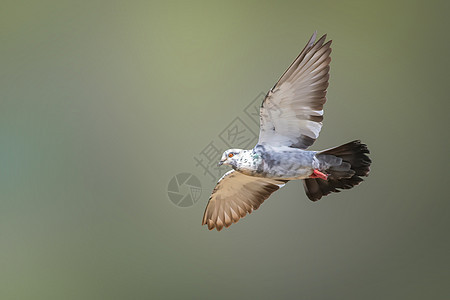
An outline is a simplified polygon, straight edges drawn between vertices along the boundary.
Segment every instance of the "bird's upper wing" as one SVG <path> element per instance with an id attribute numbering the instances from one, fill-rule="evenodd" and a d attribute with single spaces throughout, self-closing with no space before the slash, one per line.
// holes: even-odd
<path id="1" fill-rule="evenodd" d="M 266 143 L 275 146 L 287 146 L 296 148 L 305 149 L 314 143 L 318 136 L 322 126 L 323 114 L 323 106 L 326 100 L 326 90 L 328 86 L 331 46 L 331 40 L 324 44 L 327 35 L 323 36 L 315 43 L 316 33 L 314 33 L 306 46 L 267 95 L 261 106 L 260 113 L 260 127 L 259 144 Z"/>
<path id="2" fill-rule="evenodd" d="M 224 175 L 218 182 L 211 195 L 203 216 L 202 226 L 206 224 L 210 230 L 216 228 L 219 232 L 224 226 L 229 227 L 232 223 L 236 223 L 240 219 L 258 208 L 270 195 L 284 185 L 288 181 L 284 180 L 276 180 L 267 178 L 248 176 L 236 171 L 232 170 Z"/>

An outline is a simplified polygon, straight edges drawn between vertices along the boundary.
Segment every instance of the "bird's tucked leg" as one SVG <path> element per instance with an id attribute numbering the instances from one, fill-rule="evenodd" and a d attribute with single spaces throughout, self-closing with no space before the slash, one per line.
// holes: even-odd
<path id="1" fill-rule="evenodd" d="M 314 169 L 313 171 L 313 175 L 312 173 L 309 178 L 320 178 L 326 180 L 327 180 L 328 176 L 328 175 L 325 174 L 316 169 Z"/>

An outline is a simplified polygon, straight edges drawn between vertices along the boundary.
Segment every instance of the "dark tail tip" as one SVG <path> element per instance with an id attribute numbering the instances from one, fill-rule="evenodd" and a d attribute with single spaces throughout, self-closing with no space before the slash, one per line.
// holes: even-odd
<path id="1" fill-rule="evenodd" d="M 319 155 L 322 154 L 333 155 L 340 158 L 345 162 L 350 163 L 351 169 L 355 171 L 355 175 L 360 176 L 368 176 L 370 170 L 370 166 L 372 162 L 368 155 L 370 152 L 366 144 L 362 143 L 360 140 L 356 140 L 337 147 L 323 151 L 321 151 Z"/>
<path id="2" fill-rule="evenodd" d="M 335 176 L 331 176 L 326 180 L 318 178 L 309 178 L 304 180 L 304 185 L 305 191 L 309 199 L 313 201 L 316 201 L 329 194 L 332 192 L 339 192 L 343 189 L 349 189 L 357 185 L 363 181 L 361 177 L 367 177 L 370 171 L 370 166 L 372 162 L 368 155 L 370 152 L 366 144 L 362 144 L 360 140 L 356 140 L 334 148 L 319 152 L 316 156 L 325 155 L 333 155 L 342 159 L 342 161 L 350 164 L 352 166 L 349 168 L 355 172 L 351 177 L 340 178 Z"/>

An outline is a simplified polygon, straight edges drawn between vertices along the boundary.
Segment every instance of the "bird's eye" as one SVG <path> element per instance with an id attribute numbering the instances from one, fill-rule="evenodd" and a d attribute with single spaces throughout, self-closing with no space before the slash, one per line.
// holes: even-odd
<path id="1" fill-rule="evenodd" d="M 228 156 L 230 158 L 231 158 L 235 155 L 233 153 L 229 153 Z"/>

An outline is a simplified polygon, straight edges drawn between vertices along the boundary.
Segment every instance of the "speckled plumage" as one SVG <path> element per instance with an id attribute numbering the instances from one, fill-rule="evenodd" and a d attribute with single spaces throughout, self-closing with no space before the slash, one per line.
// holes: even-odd
<path id="1" fill-rule="evenodd" d="M 326 90 L 328 86 L 331 41 L 325 42 L 326 34 L 317 41 L 315 32 L 306 46 L 267 95 L 261 106 L 260 115 L 260 133 L 257 145 L 252 150 L 230 149 L 224 152 L 218 165 L 230 165 L 233 169 L 225 174 L 218 182 L 210 198 L 203 217 L 202 224 L 206 224 L 208 228 L 220 230 L 230 225 L 259 207 L 264 200 L 290 180 L 303 179 L 305 190 L 309 199 L 316 201 L 329 193 L 351 188 L 362 181 L 361 176 L 368 176 L 371 160 L 366 156 L 369 152 L 366 145 L 357 140 L 341 146 L 322 151 L 310 151 L 306 150 L 317 138 L 322 127 L 323 113 L 323 106 L 326 101 Z"/>
<path id="2" fill-rule="evenodd" d="M 244 174 L 252 176 L 278 179 L 289 180 L 308 178 L 313 172 L 314 167 L 318 167 L 317 161 L 314 151 L 306 151 L 301 149 L 286 147 L 272 147 L 268 145 L 262 145 L 258 144 L 251 150 L 245 150 L 233 149 L 224 153 L 226 158 L 230 152 L 233 153 L 233 158 L 229 158 L 227 163 L 235 170 Z"/>

